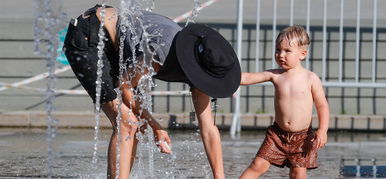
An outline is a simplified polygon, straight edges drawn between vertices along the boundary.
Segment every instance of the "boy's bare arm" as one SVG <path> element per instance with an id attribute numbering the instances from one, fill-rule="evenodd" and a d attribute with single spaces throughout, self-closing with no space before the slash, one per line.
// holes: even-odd
<path id="1" fill-rule="evenodd" d="M 326 98 L 324 92 L 322 84 L 319 78 L 315 73 L 313 76 L 313 81 L 311 90 L 316 109 L 318 117 L 319 123 L 319 127 L 316 133 L 315 140 L 316 140 L 317 148 L 323 147 L 327 142 L 327 134 L 329 123 L 330 114 L 329 113 L 329 106 Z"/>
<path id="2" fill-rule="evenodd" d="M 270 71 L 264 71 L 264 72 L 246 73 L 243 72 L 241 75 L 241 80 L 240 85 L 248 85 L 265 82 L 267 81 L 271 81 L 273 73 Z"/>

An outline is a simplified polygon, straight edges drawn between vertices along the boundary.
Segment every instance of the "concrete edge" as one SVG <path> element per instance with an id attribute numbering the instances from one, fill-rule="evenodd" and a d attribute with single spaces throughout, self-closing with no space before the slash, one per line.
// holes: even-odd
<path id="1" fill-rule="evenodd" d="M 386 116 L 376 115 L 331 115 L 330 120 L 330 130 L 338 130 L 381 131 L 386 131 Z M 47 128 L 47 116 L 45 111 L 20 111 L 16 112 L 0 113 L 0 127 L 41 128 Z M 52 112 L 53 119 L 58 120 L 57 127 L 62 128 L 94 128 L 95 124 L 95 114 L 91 112 Z M 177 114 L 169 113 L 165 113 L 161 114 L 155 113 L 153 115 L 157 121 L 161 124 L 162 127 L 170 129 L 195 129 L 199 125 L 196 118 L 193 122 L 189 118 L 189 113 L 181 113 Z M 243 130 L 254 129 L 264 129 L 272 123 L 274 119 L 274 114 L 241 114 L 241 124 Z M 233 113 L 222 113 L 216 115 L 216 125 L 221 129 L 229 129 L 232 122 Z M 111 128 L 111 125 L 107 117 L 101 112 L 100 119 L 100 128 Z M 312 127 L 317 128 L 318 124 L 317 117 L 313 116 Z"/>

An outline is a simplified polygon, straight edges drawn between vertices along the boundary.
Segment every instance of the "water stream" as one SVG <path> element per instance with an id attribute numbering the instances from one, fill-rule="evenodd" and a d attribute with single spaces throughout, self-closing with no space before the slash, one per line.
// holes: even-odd
<path id="1" fill-rule="evenodd" d="M 162 36 L 160 32 L 155 32 L 149 33 L 148 28 L 154 25 L 145 23 L 143 19 L 143 11 L 152 11 L 154 8 L 154 0 L 121 0 L 119 10 L 120 25 L 119 58 L 119 77 L 120 85 L 114 90 L 117 92 L 119 101 L 118 110 L 123 104 L 120 88 L 125 84 L 130 84 L 131 80 L 139 73 L 141 74 L 137 87 L 134 89 L 130 89 L 134 95 L 128 106 L 131 110 L 134 100 L 140 103 L 140 107 L 139 114 L 137 114 L 138 122 L 134 122 L 129 119 L 127 122 L 131 125 L 136 125 L 140 129 L 143 125 L 147 125 L 147 121 L 141 118 L 143 112 L 148 111 L 151 115 L 152 107 L 152 97 L 150 93 L 152 89 L 156 86 L 152 78 L 152 76 L 156 74 L 153 68 L 152 63 L 156 61 L 153 59 L 154 53 L 148 45 L 152 38 L 161 38 Z M 139 132 L 135 135 L 138 141 L 137 154 L 137 160 L 135 165 L 140 166 L 146 164 L 148 171 L 134 172 L 137 170 L 133 170 L 132 175 L 135 178 L 155 178 L 154 163 L 154 152 L 159 152 L 154 144 L 153 133 L 150 127 L 143 132 Z M 116 121 L 118 135 L 116 157 L 119 158 L 120 154 L 119 143 L 127 139 L 122 139 L 121 136 L 120 126 L 122 121 L 122 115 L 119 109 Z M 195 5 L 192 11 L 192 15 L 187 21 L 187 23 L 194 22 L 198 15 L 198 9 L 200 4 L 199 0 L 194 0 Z M 132 56 L 128 59 L 124 59 L 124 49 L 125 38 L 131 38 L 127 43 L 129 43 Z M 116 168 L 116 174 L 119 175 L 119 163 L 117 159 Z M 136 57 L 136 50 L 142 52 L 142 57 Z M 147 163 L 143 158 L 143 156 L 147 156 Z M 171 155 L 171 162 L 175 156 Z M 123 75 L 127 75 L 126 79 Z M 145 150 L 148 153 L 145 155 Z"/>
<path id="2" fill-rule="evenodd" d="M 199 13 L 200 3 L 201 5 L 200 0 L 194 0 L 194 7 L 193 7 L 191 16 L 189 16 L 186 22 L 185 26 L 186 26 L 190 23 L 195 23 L 196 18 L 197 19 Z"/>
<path id="3" fill-rule="evenodd" d="M 143 19 L 143 11 L 152 11 L 154 8 L 154 0 L 121 0 L 119 16 L 121 20 L 120 28 L 121 34 L 119 51 L 120 57 L 120 80 L 121 84 L 130 83 L 130 82 L 138 72 L 142 75 L 135 90 L 131 90 L 134 94 L 133 99 L 141 103 L 139 113 L 137 117 L 139 121 L 136 125 L 140 128 L 142 126 L 147 124 L 146 120 L 140 117 L 145 110 L 151 113 L 152 109 L 152 97 L 150 94 L 151 90 L 156 86 L 152 78 L 152 76 L 156 74 L 153 68 L 152 63 L 156 61 L 153 59 L 154 53 L 148 45 L 152 38 L 159 38 L 163 35 L 159 32 L 155 32 L 149 33 L 148 28 L 154 25 L 145 23 Z M 132 174 L 133 178 L 155 178 L 154 163 L 154 152 L 159 152 L 154 144 L 153 133 L 150 127 L 142 133 L 140 132 L 136 134 L 136 138 L 138 139 L 137 158 Z M 125 63 L 127 59 L 123 59 L 124 41 L 126 37 L 131 37 L 129 43 L 130 45 L 132 57 L 129 58 L 129 66 Z M 186 23 L 193 22 L 198 15 L 199 1 L 195 0 L 195 4 L 192 15 Z M 135 56 L 136 50 L 141 51 L 143 55 L 140 59 Z M 122 76 L 124 72 L 128 72 L 128 76 L 127 81 L 124 81 Z M 173 163 L 175 156 L 172 154 L 169 158 Z M 117 122 L 119 124 L 121 120 L 121 115 L 118 115 Z M 173 170 L 169 172 L 165 172 L 165 174 L 172 174 Z M 118 95 L 122 94 L 117 88 Z M 147 155 L 147 160 L 142 157 Z M 147 169 L 147 171 L 143 171 L 143 167 Z M 120 99 L 120 106 L 122 103 L 122 99 Z M 117 155 L 119 155 L 119 151 L 117 151 Z M 143 153 L 147 150 L 147 154 Z M 120 170 L 118 166 L 116 170 Z M 127 33 L 132 35 L 127 36 Z M 131 104 L 135 101 L 129 103 Z M 134 123 L 130 125 L 135 125 Z"/>
<path id="4" fill-rule="evenodd" d="M 98 152 L 99 133 L 100 115 L 101 108 L 100 107 L 100 102 L 102 83 L 102 75 L 103 61 L 102 61 L 104 53 L 105 43 L 104 45 L 105 37 L 104 27 L 105 8 L 105 4 L 104 0 L 102 1 L 101 14 L 100 12 L 101 20 L 98 36 L 99 37 L 99 41 L 97 46 L 98 50 L 97 54 L 98 58 L 97 67 L 97 74 L 96 89 L 95 112 L 94 110 L 95 116 L 95 124 L 94 131 L 95 129 L 94 138 L 94 151 L 92 161 L 92 165 L 95 172 L 96 174 L 98 170 L 97 166 L 98 160 L 97 156 Z"/>
<path id="5" fill-rule="evenodd" d="M 46 87 L 46 104 L 45 106 L 47 118 L 46 122 L 47 124 L 47 135 L 46 139 L 47 143 L 47 177 L 50 178 L 52 177 L 52 172 L 54 159 L 53 142 L 55 140 L 58 120 L 52 117 L 52 113 L 54 109 L 53 103 L 55 96 L 54 88 L 56 79 L 54 73 L 56 66 L 55 58 L 57 57 L 57 50 L 59 45 L 58 38 L 58 31 L 64 27 L 66 15 L 62 10 L 62 2 L 59 0 L 54 1 L 48 0 L 36 0 L 36 14 L 34 30 L 35 43 L 34 44 L 34 53 L 40 56 L 46 60 L 46 64 L 48 72 Z"/>

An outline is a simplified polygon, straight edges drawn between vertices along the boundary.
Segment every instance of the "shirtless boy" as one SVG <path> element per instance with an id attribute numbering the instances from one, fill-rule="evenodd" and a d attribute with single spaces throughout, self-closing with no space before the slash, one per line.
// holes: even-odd
<path id="1" fill-rule="evenodd" d="M 276 45 L 275 60 L 281 69 L 273 69 L 262 72 L 250 73 L 242 73 L 241 85 L 249 85 L 268 81 L 272 82 L 275 88 L 275 96 L 274 100 L 275 110 L 275 121 L 273 125 L 268 128 L 265 139 L 251 164 L 242 174 L 240 178 L 245 179 L 257 178 L 266 172 L 271 164 L 281 167 L 286 166 L 290 168 L 289 174 L 290 178 L 306 178 L 307 169 L 317 168 L 317 150 L 324 146 L 327 141 L 327 134 L 329 119 L 329 108 L 320 79 L 316 74 L 306 69 L 301 65 L 301 61 L 306 57 L 310 41 L 307 32 L 300 26 L 291 26 L 281 31 L 276 40 Z M 319 122 L 319 129 L 314 133 L 311 129 L 311 121 L 313 108 L 313 104 L 315 104 Z"/>

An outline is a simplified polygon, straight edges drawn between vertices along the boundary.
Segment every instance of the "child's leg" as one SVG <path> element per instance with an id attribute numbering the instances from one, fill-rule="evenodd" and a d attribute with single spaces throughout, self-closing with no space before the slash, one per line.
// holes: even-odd
<path id="1" fill-rule="evenodd" d="M 113 132 L 110 141 L 108 149 L 108 178 L 112 179 L 117 177 L 120 178 L 129 178 L 131 169 L 133 165 L 134 158 L 136 153 L 136 148 L 137 142 L 135 136 L 137 129 L 137 125 L 136 123 L 138 120 L 130 108 L 123 104 L 120 109 L 117 108 L 119 102 L 117 98 L 115 100 L 107 102 L 102 105 L 102 108 L 104 112 L 109 119 L 113 127 Z M 121 140 L 118 146 L 118 138 L 117 123 L 116 118 L 118 114 L 118 110 L 122 110 L 121 111 L 121 120 L 120 124 Z M 118 159 L 119 165 L 119 177 L 116 169 L 116 165 Z M 119 158 L 117 158 L 117 149 L 119 146 L 120 152 Z"/>
<path id="2" fill-rule="evenodd" d="M 223 161 L 222 154 L 222 148 L 220 134 L 218 128 L 214 124 L 214 120 L 212 116 L 211 110 L 211 106 L 209 96 L 204 93 L 197 88 L 192 89 L 192 98 L 195 109 L 199 123 L 200 133 L 204 146 L 213 174 L 213 178 L 217 179 L 221 179 L 225 178 L 224 173 Z"/>
<path id="3" fill-rule="evenodd" d="M 302 168 L 298 167 L 296 168 L 290 168 L 290 174 L 289 172 L 290 178 L 291 179 L 306 179 L 307 175 L 307 170 L 306 168 Z"/>
<path id="4" fill-rule="evenodd" d="M 240 177 L 240 179 L 248 179 L 257 178 L 266 172 L 270 166 L 270 163 L 266 160 L 260 157 L 256 157 L 252 163 L 249 166 L 242 174 Z"/>

